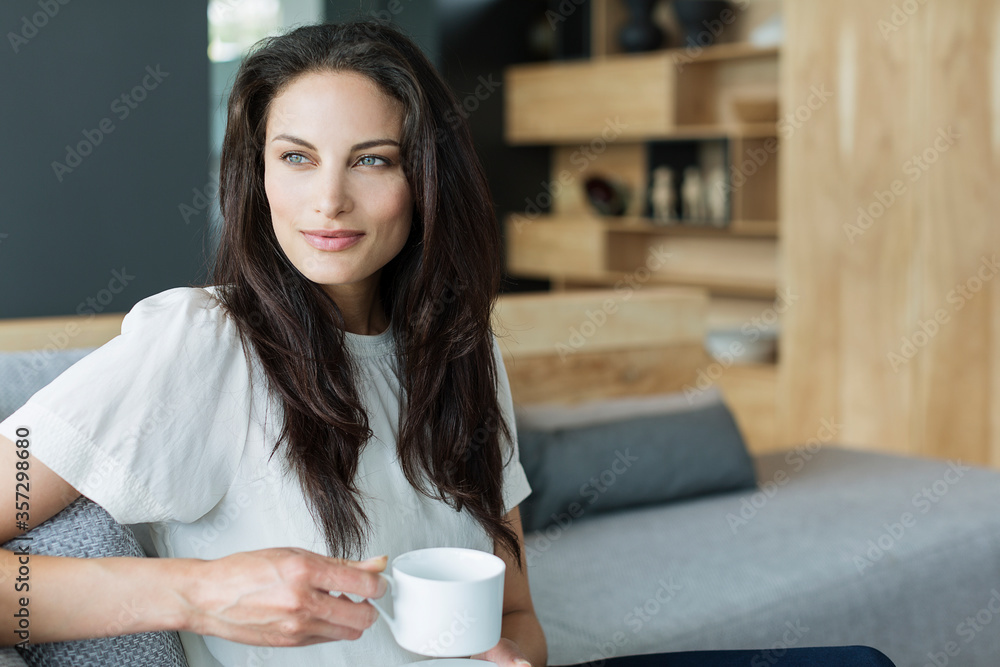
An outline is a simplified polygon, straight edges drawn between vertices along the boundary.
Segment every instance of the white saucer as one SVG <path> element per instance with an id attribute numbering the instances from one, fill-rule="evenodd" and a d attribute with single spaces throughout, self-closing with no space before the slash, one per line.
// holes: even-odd
<path id="1" fill-rule="evenodd" d="M 464 658 L 444 658 L 408 663 L 399 667 L 497 667 L 496 663 L 480 660 Z"/>

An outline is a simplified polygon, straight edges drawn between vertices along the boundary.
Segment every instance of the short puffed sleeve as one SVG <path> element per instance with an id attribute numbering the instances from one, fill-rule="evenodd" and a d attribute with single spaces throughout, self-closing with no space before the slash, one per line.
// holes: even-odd
<path id="1" fill-rule="evenodd" d="M 121 334 L 77 362 L 35 394 L 0 425 L 0 434 L 13 440 L 18 426 L 30 430 L 30 453 L 83 494 L 106 509 L 120 524 L 165 521 L 193 522 L 212 509 L 225 494 L 235 476 L 248 435 L 251 409 L 250 373 L 235 325 L 213 293 L 203 288 L 184 287 L 167 290 L 138 302 L 123 319 Z"/>
<path id="2" fill-rule="evenodd" d="M 493 337 L 493 350 L 496 361 L 498 380 L 498 404 L 502 417 L 510 428 L 512 439 L 510 457 L 506 462 L 503 474 L 503 494 L 506 511 L 510 511 L 530 495 L 531 489 L 519 458 L 518 442 L 513 403 L 509 380 L 497 338 Z"/>

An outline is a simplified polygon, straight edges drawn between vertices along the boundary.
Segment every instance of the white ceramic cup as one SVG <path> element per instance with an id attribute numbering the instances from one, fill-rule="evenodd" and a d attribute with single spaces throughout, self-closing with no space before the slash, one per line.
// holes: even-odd
<path id="1" fill-rule="evenodd" d="M 387 623 L 398 644 L 404 649 L 422 655 L 436 657 L 454 657 L 474 655 L 490 649 L 499 642 L 501 633 L 505 562 L 491 553 L 462 548 L 442 547 L 416 550 L 399 555 L 391 563 L 391 575 L 382 574 L 389 584 L 384 598 L 370 600 Z M 389 598 L 392 602 L 391 613 L 384 604 Z"/>

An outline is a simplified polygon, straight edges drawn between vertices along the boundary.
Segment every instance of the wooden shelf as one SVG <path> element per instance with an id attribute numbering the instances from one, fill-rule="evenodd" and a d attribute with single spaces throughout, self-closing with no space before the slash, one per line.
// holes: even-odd
<path id="1" fill-rule="evenodd" d="M 531 218 L 512 214 L 506 221 L 507 267 L 511 275 L 611 286 L 632 275 L 633 282 L 704 287 L 714 294 L 773 298 L 777 288 L 777 242 L 774 238 L 735 235 L 722 230 L 703 229 L 695 231 L 665 230 L 658 234 L 651 225 L 632 223 L 621 224 L 593 216 L 554 215 Z"/>
<path id="2" fill-rule="evenodd" d="M 742 123 L 731 106 L 737 98 L 778 98 L 777 48 L 760 48 L 745 44 L 728 44 L 704 48 L 697 56 L 682 48 L 635 54 L 611 55 L 595 59 L 518 65 L 507 68 L 504 75 L 505 107 L 505 139 L 512 144 L 562 144 L 578 142 L 727 137 L 735 136 L 758 137 L 775 136 L 776 122 Z"/>
<path id="3" fill-rule="evenodd" d="M 607 225 L 607 232 L 615 234 L 645 234 L 671 236 L 697 236 L 710 238 L 727 237 L 747 237 L 776 238 L 778 234 L 778 221 L 748 221 L 740 220 L 731 222 L 727 227 L 714 227 L 707 224 L 693 224 L 689 222 L 678 222 L 667 225 L 654 224 L 651 219 L 643 217 L 594 217 Z"/>

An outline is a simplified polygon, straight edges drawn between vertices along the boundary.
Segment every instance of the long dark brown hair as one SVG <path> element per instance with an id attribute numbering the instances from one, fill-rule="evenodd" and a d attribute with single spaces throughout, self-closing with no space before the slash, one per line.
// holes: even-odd
<path id="1" fill-rule="evenodd" d="M 223 229 L 211 281 L 238 327 L 245 352 L 256 355 L 284 406 L 284 424 L 270 457 L 285 443 L 287 460 L 299 478 L 315 520 L 322 526 L 330 554 L 350 557 L 362 551 L 370 529 L 355 480 L 360 453 L 372 434 L 355 382 L 357 367 L 344 347 L 344 317 L 330 295 L 296 269 L 280 248 L 273 230 L 264 185 L 263 153 L 268 112 L 273 99 L 295 78 L 310 72 L 353 72 L 367 77 L 404 106 L 401 157 L 414 202 L 410 235 L 403 249 L 382 270 L 378 293 L 392 325 L 405 401 L 401 403 L 398 454 L 407 480 L 422 493 L 469 513 L 495 542 L 521 562 L 517 538 L 504 516 L 502 468 L 511 454 L 511 428 L 501 416 L 490 316 L 501 284 L 502 242 L 485 176 L 453 94 L 417 46 L 397 30 L 380 22 L 308 25 L 261 41 L 241 64 L 231 92 L 221 161 L 220 192 Z"/>

